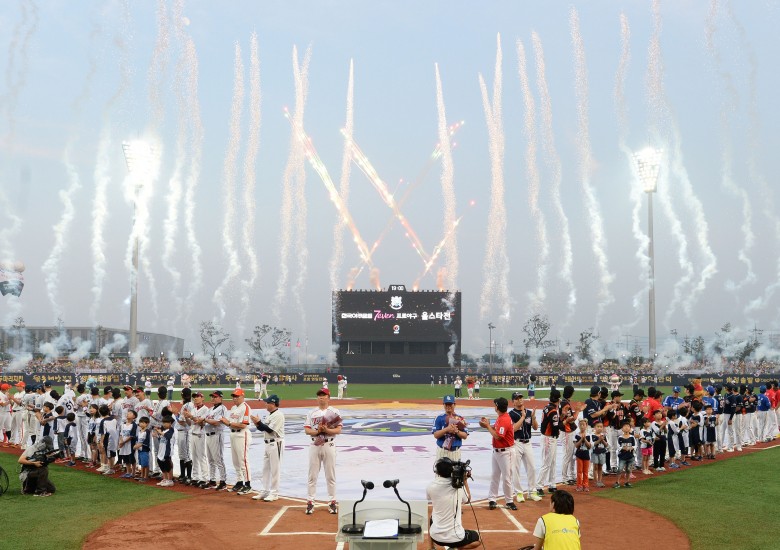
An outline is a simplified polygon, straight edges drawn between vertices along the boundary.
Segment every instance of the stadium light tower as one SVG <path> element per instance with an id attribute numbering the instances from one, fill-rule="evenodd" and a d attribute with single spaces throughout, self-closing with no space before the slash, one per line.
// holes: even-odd
<path id="1" fill-rule="evenodd" d="M 154 162 L 154 151 L 148 143 L 141 141 L 133 141 L 129 142 L 123 142 L 122 146 L 129 174 L 134 178 L 133 213 L 132 231 L 134 238 L 131 278 L 130 285 L 131 296 L 130 305 L 130 325 L 129 354 L 135 353 L 138 348 L 137 321 L 137 294 L 139 262 L 139 241 L 137 227 L 137 201 L 139 192 L 143 185 L 144 180 L 150 176 Z"/>
<path id="2" fill-rule="evenodd" d="M 649 242 L 648 246 L 649 266 L 649 296 L 648 300 L 649 310 L 649 357 L 654 362 L 656 354 L 655 295 L 654 258 L 653 211 L 652 193 L 656 192 L 662 154 L 662 149 L 648 147 L 634 153 L 633 156 L 641 183 L 648 199 L 648 232 Z"/>

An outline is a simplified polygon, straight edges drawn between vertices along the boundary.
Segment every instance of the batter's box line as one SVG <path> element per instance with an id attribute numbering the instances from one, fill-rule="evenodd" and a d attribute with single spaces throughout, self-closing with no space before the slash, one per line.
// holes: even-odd
<path id="1" fill-rule="evenodd" d="M 335 537 L 337 533 L 331 532 L 314 532 L 304 531 L 288 532 L 272 533 L 271 531 L 276 524 L 288 510 L 294 508 L 298 509 L 303 508 L 303 506 L 291 505 L 293 506 L 287 505 L 281 507 L 277 513 L 272 518 L 262 531 L 257 534 L 257 536 L 286 536 L 309 535 L 327 535 Z M 326 505 L 322 504 L 323 509 Z"/>

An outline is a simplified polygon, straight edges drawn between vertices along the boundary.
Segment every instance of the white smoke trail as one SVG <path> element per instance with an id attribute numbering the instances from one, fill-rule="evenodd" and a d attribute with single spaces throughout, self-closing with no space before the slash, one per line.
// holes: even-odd
<path id="1" fill-rule="evenodd" d="M 228 147 L 224 158 L 222 183 L 224 212 L 222 235 L 227 261 L 227 271 L 220 284 L 213 295 L 213 301 L 217 306 L 220 314 L 219 323 L 224 322 L 226 311 L 225 299 L 224 295 L 232 280 L 239 275 L 241 267 L 233 236 L 235 221 L 235 177 L 237 158 L 240 146 L 242 106 L 244 95 L 243 63 L 241 57 L 241 49 L 239 44 L 235 42 L 234 55 L 234 86 L 231 110 L 229 137 Z"/>
<path id="2" fill-rule="evenodd" d="M 185 326 L 189 327 L 193 307 L 196 295 L 202 286 L 203 271 L 201 263 L 201 249 L 195 229 L 195 195 L 201 171 L 202 147 L 204 130 L 202 126 L 198 90 L 199 65 L 195 46 L 192 38 L 186 37 L 183 55 L 188 68 L 186 96 L 190 127 L 190 139 L 189 170 L 185 181 L 184 202 L 184 223 L 187 245 L 190 252 L 191 260 L 188 265 L 190 282 L 185 305 Z"/>
<path id="3" fill-rule="evenodd" d="M 293 131 L 291 135 L 288 158 L 283 177 L 283 189 L 280 230 L 280 269 L 276 295 L 272 307 L 272 312 L 275 319 L 279 321 L 282 302 L 286 296 L 287 282 L 289 275 L 290 247 L 293 237 L 298 237 L 300 228 L 293 225 L 294 211 L 300 214 L 296 200 L 302 200 L 296 194 L 300 189 L 299 181 L 305 177 L 303 164 L 305 160 L 305 145 L 302 141 L 303 120 L 308 82 L 308 69 L 311 53 L 311 47 L 307 49 L 302 63 L 299 62 L 297 47 L 294 45 L 292 55 L 294 84 L 295 82 L 295 109 L 292 116 Z"/>
<path id="4" fill-rule="evenodd" d="M 563 207 L 561 200 L 562 167 L 560 157 L 556 149 L 553 130 L 551 101 L 546 78 L 546 72 L 543 47 L 541 40 L 537 33 L 533 31 L 532 40 L 536 61 L 537 83 L 540 99 L 542 118 L 542 138 L 545 160 L 551 175 L 552 184 L 551 189 L 554 208 L 558 217 L 563 251 L 563 255 L 560 276 L 568 287 L 567 304 L 567 313 L 563 325 L 568 326 L 574 314 L 577 298 L 572 272 L 573 256 L 569 222 Z"/>
<path id="5" fill-rule="evenodd" d="M 55 318 L 60 318 L 64 315 L 58 300 L 59 294 L 59 281 L 60 261 L 66 249 L 66 237 L 75 216 L 75 211 L 73 201 L 74 196 L 82 187 L 79 175 L 71 159 L 71 149 L 74 145 L 73 140 L 67 145 L 63 154 L 63 161 L 68 175 L 69 183 L 68 187 L 60 191 L 59 197 L 63 205 L 63 209 L 59 222 L 53 226 L 54 236 L 54 244 L 51 251 L 41 267 L 45 277 L 47 293 Z"/>
<path id="6" fill-rule="evenodd" d="M 450 136 L 450 130 L 447 124 L 441 79 L 438 64 L 435 64 L 437 110 L 438 114 L 438 135 L 442 166 L 441 177 L 441 183 L 444 208 L 443 233 L 448 234 L 456 224 L 457 219 L 456 210 L 456 200 L 453 181 L 454 177 L 454 169 Z M 446 242 L 444 246 L 445 260 L 445 268 L 444 287 L 454 291 L 457 287 L 457 282 L 459 265 L 458 250 L 456 236 L 452 235 Z"/>
<path id="7" fill-rule="evenodd" d="M 253 33 L 251 37 L 250 58 L 250 123 L 248 133 L 248 139 L 244 165 L 244 210 L 246 214 L 246 219 L 243 225 L 242 242 L 243 248 L 248 258 L 249 275 L 242 281 L 241 312 L 237 320 L 238 336 L 239 340 L 243 340 L 245 324 L 251 303 L 251 295 L 258 277 L 259 271 L 254 239 L 255 227 L 255 180 L 256 162 L 260 141 L 261 113 L 261 92 L 260 65 L 257 34 Z"/>
<path id="8" fill-rule="evenodd" d="M 734 130 L 732 120 L 739 103 L 739 95 L 734 83 L 734 78 L 730 71 L 724 67 L 723 61 L 715 42 L 717 10 L 718 0 L 712 0 L 705 28 L 706 47 L 714 63 L 714 69 L 722 83 L 723 96 L 720 109 L 722 180 L 722 186 L 741 203 L 741 208 L 743 220 L 741 227 L 743 238 L 743 244 L 738 253 L 738 260 L 745 265 L 746 272 L 745 276 L 738 284 L 731 280 L 726 281 L 726 289 L 735 293 L 739 291 L 748 284 L 755 282 L 756 276 L 753 270 L 750 253 L 755 241 L 755 237 L 752 227 L 752 209 L 749 197 L 746 189 L 737 183 L 733 175 L 733 145 L 731 137 Z"/>
<path id="9" fill-rule="evenodd" d="M 535 106 L 535 101 L 530 87 L 527 69 L 525 47 L 520 39 L 517 40 L 518 69 L 524 104 L 524 131 L 527 144 L 525 158 L 526 176 L 529 183 L 529 206 L 534 220 L 537 245 L 537 280 L 536 289 L 528 294 L 530 301 L 530 315 L 544 311 L 547 293 L 546 287 L 550 248 L 547 233 L 546 218 L 539 201 L 540 189 L 540 177 L 537 162 L 537 140 Z"/>
<path id="10" fill-rule="evenodd" d="M 497 39 L 497 48 L 493 88 L 493 98 L 491 103 L 483 76 L 479 73 L 479 81 L 489 137 L 489 147 L 491 162 L 491 203 L 488 217 L 489 223 L 488 227 L 487 246 L 483 271 L 484 284 L 482 290 L 480 308 L 480 318 L 484 319 L 495 301 L 500 308 L 501 319 L 508 321 L 511 317 L 511 301 L 508 288 L 509 263 L 506 247 L 506 212 L 505 208 L 503 163 L 504 155 L 504 140 L 502 106 L 502 51 L 499 33 Z"/>
<path id="11" fill-rule="evenodd" d="M 296 237 L 297 277 L 292 289 L 292 294 L 298 308 L 298 318 L 303 331 L 306 331 L 306 310 L 302 296 L 307 274 L 308 262 L 307 233 L 307 215 L 305 157 L 302 148 L 299 148 L 295 173 L 293 194 L 296 199 L 295 213 L 297 218 L 295 222 L 297 233 Z M 302 66 L 294 68 L 297 74 L 296 95 L 296 117 L 298 113 L 297 105 L 301 105 L 300 114 L 300 128 L 304 129 L 303 120 L 303 111 L 308 91 L 308 70 L 311 54 L 310 46 L 306 52 Z M 294 65 L 297 65 L 297 60 L 294 60 Z"/>
<path id="12" fill-rule="evenodd" d="M 614 280 L 614 276 L 609 270 L 608 258 L 606 252 L 607 245 L 602 214 L 591 180 L 592 176 L 593 163 L 589 132 L 588 105 L 588 79 L 584 45 L 579 28 L 579 21 L 576 9 L 572 7 L 570 11 L 570 21 L 572 42 L 575 55 L 576 76 L 575 81 L 579 127 L 578 134 L 578 149 L 580 174 L 590 226 L 592 249 L 597 261 L 600 284 L 597 309 L 594 326 L 598 330 L 600 322 L 607 306 L 615 301 L 610 291 L 610 285 Z"/>
<path id="13" fill-rule="evenodd" d="M 21 20 L 14 26 L 8 52 L 8 61 L 6 67 L 6 80 L 7 90 L 2 102 L 4 108 L 8 125 L 8 131 L 6 142 L 9 147 L 13 147 L 16 134 L 16 111 L 19 97 L 26 84 L 29 67 L 29 48 L 31 40 L 37 29 L 39 21 L 38 6 L 33 0 L 22 0 L 20 4 L 21 12 Z"/>
<path id="14" fill-rule="evenodd" d="M 347 90 L 346 119 L 344 129 L 344 148 L 342 158 L 341 175 L 339 185 L 339 194 L 344 205 L 348 204 L 352 161 L 352 144 L 354 128 L 354 61 L 350 60 L 348 83 Z M 346 223 L 342 215 L 337 215 L 333 230 L 333 251 L 330 263 L 330 281 L 331 289 L 335 290 L 339 287 L 338 278 L 343 258 L 343 235 Z M 338 321 L 334 317 L 334 323 Z"/>

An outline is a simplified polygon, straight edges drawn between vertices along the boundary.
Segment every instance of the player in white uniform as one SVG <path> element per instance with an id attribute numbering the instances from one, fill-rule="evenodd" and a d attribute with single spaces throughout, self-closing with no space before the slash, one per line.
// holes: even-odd
<path id="1" fill-rule="evenodd" d="M 0 386 L 0 431 L 1 432 L 0 438 L 3 442 L 2 446 L 7 447 L 10 445 L 11 418 L 11 404 L 10 385 L 5 383 Z"/>
<path id="2" fill-rule="evenodd" d="M 23 400 L 25 393 L 25 385 L 23 381 L 18 381 L 15 386 L 19 389 L 12 397 L 12 409 L 11 432 L 11 439 L 14 446 L 20 446 L 25 444 L 26 434 L 24 430 L 24 419 L 26 415 L 26 409 L 23 404 Z"/>
<path id="3" fill-rule="evenodd" d="M 255 377 L 254 382 L 254 387 L 255 399 L 260 399 L 260 395 L 261 389 L 260 379 L 257 377 Z"/>
<path id="4" fill-rule="evenodd" d="M 192 462 L 190 480 L 189 484 L 197 486 L 208 485 L 208 463 L 206 457 L 206 449 L 205 422 L 204 420 L 210 409 L 203 402 L 203 393 L 197 392 L 192 395 L 192 407 L 189 409 L 183 409 L 180 414 L 191 422 L 190 438 L 191 444 L 191 458 Z"/>
<path id="5" fill-rule="evenodd" d="M 244 398 L 244 390 L 239 388 L 233 391 L 231 395 L 233 399 L 233 405 L 227 417 L 222 417 L 222 423 L 230 429 L 230 437 L 232 461 L 237 474 L 237 482 L 229 491 L 242 495 L 251 493 L 251 471 L 248 459 L 248 453 L 251 442 L 251 434 L 249 430 L 251 411 Z"/>
<path id="6" fill-rule="evenodd" d="M 328 508 L 330 514 L 338 514 L 338 506 L 336 498 L 336 454 L 335 437 L 342 432 L 342 421 L 339 410 L 329 405 L 330 393 L 327 388 L 322 388 L 317 392 L 318 408 L 308 414 L 304 426 L 304 432 L 312 438 L 309 453 L 308 492 L 306 514 L 313 514 L 317 482 L 320 467 L 324 469 L 327 485 L 329 503 Z"/>
<path id="7" fill-rule="evenodd" d="M 257 428 L 263 435 L 265 445 L 264 454 L 262 485 L 262 491 L 252 499 L 270 502 L 278 499 L 278 494 L 285 433 L 285 418 L 283 413 L 279 408 L 280 401 L 278 395 L 272 395 L 264 400 L 268 414 L 264 420 L 257 416 L 251 417 Z"/>
<path id="8" fill-rule="evenodd" d="M 79 394 L 76 398 L 75 405 L 76 423 L 77 423 L 80 448 L 79 454 L 79 458 L 85 461 L 89 459 L 88 441 L 89 425 L 89 418 L 87 414 L 91 399 L 84 384 L 80 384 L 76 387 Z"/>
<path id="9" fill-rule="evenodd" d="M 121 422 L 124 424 L 127 418 L 127 413 L 130 409 L 136 412 L 136 418 L 138 414 L 136 410 L 140 401 L 135 395 L 134 389 L 129 385 L 125 385 L 123 389 L 125 393 L 125 397 L 122 401 L 121 408 Z"/>
<path id="10" fill-rule="evenodd" d="M 227 413 L 226 409 L 222 402 L 222 392 L 217 390 L 210 395 L 212 399 L 212 407 L 208 410 L 203 419 L 205 432 L 206 454 L 209 466 L 209 482 L 204 485 L 202 483 L 200 488 L 209 489 L 215 489 L 219 491 L 227 490 L 226 479 L 226 471 L 223 454 L 222 434 L 225 428 L 222 419 Z M 219 477 L 219 485 L 215 480 Z"/>
<path id="11" fill-rule="evenodd" d="M 167 388 L 164 386 L 160 386 L 157 391 L 159 399 L 153 403 L 153 409 L 150 416 L 150 426 L 152 435 L 151 440 L 151 457 L 158 457 L 158 448 L 160 441 L 159 431 L 154 428 L 162 428 L 163 409 L 169 407 L 170 403 L 167 399 Z M 161 478 L 162 474 L 156 460 L 150 460 L 150 478 Z"/>
<path id="12" fill-rule="evenodd" d="M 179 482 L 185 484 L 190 484 L 192 477 L 193 462 L 191 456 L 191 433 L 192 421 L 188 416 L 194 412 L 194 406 L 191 400 L 191 389 L 187 388 L 183 388 L 181 392 L 182 400 L 182 404 L 178 414 L 175 418 L 175 425 L 177 432 L 177 444 L 180 468 Z"/>
<path id="13" fill-rule="evenodd" d="M 260 382 L 260 391 L 259 398 L 269 397 L 267 386 L 269 381 L 269 377 L 265 373 L 261 375 Z"/>

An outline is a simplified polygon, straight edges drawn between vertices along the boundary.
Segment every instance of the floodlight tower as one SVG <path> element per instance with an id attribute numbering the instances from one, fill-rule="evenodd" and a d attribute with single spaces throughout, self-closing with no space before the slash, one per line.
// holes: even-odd
<path id="1" fill-rule="evenodd" d="M 649 356 L 651 361 L 655 361 L 656 355 L 655 287 L 654 266 L 653 206 L 652 195 L 657 190 L 657 182 L 660 170 L 660 163 L 662 155 L 662 149 L 648 147 L 632 154 L 634 159 L 639 177 L 648 200 L 648 232 L 649 242 L 648 246 L 649 266 L 649 295 L 648 299 L 649 313 Z"/>
<path id="2" fill-rule="evenodd" d="M 130 325 L 129 330 L 130 334 L 128 351 L 130 356 L 137 351 L 138 347 L 137 322 L 137 294 L 139 263 L 139 241 L 137 223 L 137 203 L 139 191 L 143 187 L 144 179 L 149 176 L 152 169 L 154 157 L 154 151 L 148 143 L 141 141 L 134 141 L 130 142 L 123 142 L 122 146 L 129 174 L 134 178 L 133 213 L 132 231 L 134 239 L 131 278 L 130 283 Z"/>

